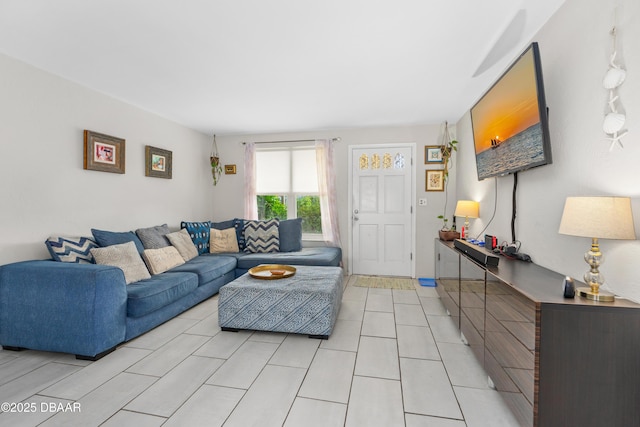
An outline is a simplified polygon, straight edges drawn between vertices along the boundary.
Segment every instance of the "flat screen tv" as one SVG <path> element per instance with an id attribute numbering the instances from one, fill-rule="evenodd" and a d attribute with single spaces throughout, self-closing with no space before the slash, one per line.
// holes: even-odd
<path id="1" fill-rule="evenodd" d="M 478 179 L 481 180 L 492 177 L 505 175 L 548 164 L 552 161 L 547 112 L 538 44 L 534 42 L 527 48 L 471 109 L 471 115 Z"/>

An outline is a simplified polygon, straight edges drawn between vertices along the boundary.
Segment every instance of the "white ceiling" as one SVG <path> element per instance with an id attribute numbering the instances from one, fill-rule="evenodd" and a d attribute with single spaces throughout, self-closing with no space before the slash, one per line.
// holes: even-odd
<path id="1" fill-rule="evenodd" d="M 511 62 L 565 0 L 190 0 L 0 0 L 0 52 L 42 69 L 208 134 L 243 134 L 360 127 L 455 122 L 466 112 Z M 477 77 L 472 77 L 487 56 L 492 67 Z"/>

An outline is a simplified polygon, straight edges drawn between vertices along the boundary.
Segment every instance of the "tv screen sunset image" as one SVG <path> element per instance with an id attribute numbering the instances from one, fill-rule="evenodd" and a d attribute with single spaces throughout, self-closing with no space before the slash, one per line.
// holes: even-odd
<path id="1" fill-rule="evenodd" d="M 533 49 L 529 49 L 502 77 L 471 110 L 475 149 L 479 179 L 508 173 L 520 169 L 537 165 L 544 161 L 544 154 L 542 128 L 540 121 L 536 72 Z"/>

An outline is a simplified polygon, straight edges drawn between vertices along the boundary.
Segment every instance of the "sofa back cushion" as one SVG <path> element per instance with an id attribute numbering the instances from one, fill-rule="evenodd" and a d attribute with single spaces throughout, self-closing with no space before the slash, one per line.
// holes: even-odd
<path id="1" fill-rule="evenodd" d="M 130 242 L 134 243 L 136 248 L 139 253 L 143 253 L 144 246 L 136 234 L 131 231 L 123 232 L 116 232 L 94 229 L 90 229 L 96 241 L 100 247 L 103 247 Z"/>
<path id="2" fill-rule="evenodd" d="M 297 218 L 293 219 L 280 221 L 279 226 L 279 248 L 280 252 L 293 252 L 302 250 L 302 218 Z"/>
<path id="3" fill-rule="evenodd" d="M 128 284 L 151 277 L 134 243 L 130 241 L 126 243 L 113 245 L 102 248 L 95 248 L 90 251 L 94 258 L 97 264 L 111 265 L 119 268 L 124 272 L 125 282 Z"/>

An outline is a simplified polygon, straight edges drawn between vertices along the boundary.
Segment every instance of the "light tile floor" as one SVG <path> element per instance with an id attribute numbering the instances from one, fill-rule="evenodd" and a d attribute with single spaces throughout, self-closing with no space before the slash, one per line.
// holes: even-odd
<path id="1" fill-rule="evenodd" d="M 356 277 L 349 277 L 339 316 L 332 336 L 327 341 L 289 334 L 254 332 L 221 332 L 217 320 L 217 297 L 212 298 L 125 345 L 97 362 L 78 361 L 71 355 L 29 351 L 20 352 L 0 351 L 0 402 L 14 403 L 0 415 L 0 425 L 23 426 L 236 426 L 322 426 L 382 426 L 437 427 L 514 426 L 518 424 L 498 393 L 488 387 L 486 375 L 448 317 L 434 289 L 420 287 L 407 291 L 362 288 L 353 286 Z"/>

